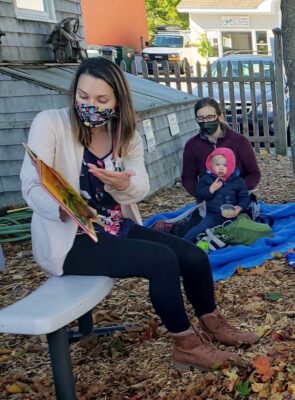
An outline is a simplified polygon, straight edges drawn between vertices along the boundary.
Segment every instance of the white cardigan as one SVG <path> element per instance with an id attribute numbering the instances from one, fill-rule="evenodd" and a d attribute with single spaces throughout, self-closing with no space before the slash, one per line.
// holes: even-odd
<path id="1" fill-rule="evenodd" d="M 31 227 L 33 255 L 37 263 L 49 274 L 58 275 L 63 275 L 63 264 L 67 254 L 72 247 L 78 226 L 72 219 L 62 222 L 59 217 L 59 206 L 40 185 L 38 175 L 28 155 L 25 155 L 20 174 L 20 178 L 22 182 L 22 194 L 28 205 L 33 211 Z M 64 178 L 79 192 L 79 180 L 84 148 L 73 135 L 71 128 L 68 108 L 41 111 L 33 121 L 29 132 L 28 145 L 43 161 L 61 173 Z M 149 180 L 144 163 L 143 145 L 139 134 L 136 132 L 131 144 L 128 157 L 122 159 L 122 168 L 135 171 L 136 175 L 131 177 L 131 183 L 125 191 L 117 191 L 105 185 L 105 190 L 110 193 L 117 202 L 121 204 L 123 216 L 128 217 L 140 224 L 142 223 L 136 203 L 143 199 L 149 191 Z"/>

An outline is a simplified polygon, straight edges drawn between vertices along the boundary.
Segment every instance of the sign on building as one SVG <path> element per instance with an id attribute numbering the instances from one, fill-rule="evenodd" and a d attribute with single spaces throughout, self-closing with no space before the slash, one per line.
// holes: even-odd
<path id="1" fill-rule="evenodd" d="M 250 26 L 249 17 L 247 16 L 225 16 L 223 17 L 222 18 L 222 27 L 227 28 L 239 28 L 248 27 Z"/>

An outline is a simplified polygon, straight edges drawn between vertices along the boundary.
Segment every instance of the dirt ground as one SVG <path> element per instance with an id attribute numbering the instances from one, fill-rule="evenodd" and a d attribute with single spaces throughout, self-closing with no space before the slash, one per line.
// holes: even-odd
<path id="1" fill-rule="evenodd" d="M 288 265 L 283 254 L 275 254 L 273 259 L 248 270 L 238 269 L 236 274 L 228 279 L 215 284 L 216 299 L 220 309 L 235 326 L 242 330 L 254 330 L 262 337 L 257 344 L 249 348 L 231 349 L 238 352 L 245 362 L 244 366 L 209 372 L 194 370 L 183 371 L 174 369 L 171 363 L 171 340 L 155 314 L 149 301 L 147 281 L 139 279 L 128 279 L 117 282 L 111 294 L 94 309 L 94 322 L 100 326 L 137 322 L 140 326 L 135 330 L 103 337 L 89 337 L 70 345 L 78 399 L 83 400 L 161 400 L 185 400 L 268 399 L 272 400 L 295 399 L 295 332 L 294 317 L 295 270 Z M 10 335 L 0 335 L 0 399 L 55 399 L 45 335 L 37 337 Z M 44 280 L 45 276 L 32 259 L 30 241 L 4 245 L 7 267 L 1 275 L 1 307 L 10 304 L 27 294 Z M 269 204 L 295 202 L 295 187 L 290 158 L 264 154 L 257 156 L 263 178 L 255 195 Z M 172 188 L 164 189 L 139 204 L 140 209 L 144 218 L 161 211 L 175 210 L 192 201 L 178 181 Z M 186 304 L 188 312 L 192 316 L 191 308 Z"/>

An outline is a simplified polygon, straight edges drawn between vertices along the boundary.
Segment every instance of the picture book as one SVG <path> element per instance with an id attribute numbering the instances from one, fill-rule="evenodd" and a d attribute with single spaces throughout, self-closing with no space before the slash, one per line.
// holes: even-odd
<path id="1" fill-rule="evenodd" d="M 100 218 L 75 189 L 65 180 L 61 174 L 51 167 L 49 166 L 34 153 L 29 147 L 29 146 L 23 143 L 26 150 L 37 170 L 40 180 L 41 185 L 60 206 L 81 228 L 84 231 L 96 242 L 98 241 L 96 233 L 93 226 L 93 221 L 103 226 L 103 224 Z"/>

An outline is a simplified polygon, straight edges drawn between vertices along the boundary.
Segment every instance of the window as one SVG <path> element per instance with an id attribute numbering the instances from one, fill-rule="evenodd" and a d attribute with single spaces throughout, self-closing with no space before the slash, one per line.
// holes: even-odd
<path id="1" fill-rule="evenodd" d="M 256 31 L 256 35 L 257 51 L 258 54 L 268 54 L 268 49 L 267 36 L 267 32 L 265 31 Z"/>
<path id="2" fill-rule="evenodd" d="M 182 48 L 184 44 L 184 39 L 182 36 L 164 35 L 155 35 L 154 41 L 154 45 L 158 47 L 165 47 L 178 48 Z"/>
<path id="3" fill-rule="evenodd" d="M 228 77 L 228 61 L 230 61 L 232 66 L 232 69 L 233 77 L 238 77 L 238 67 L 239 61 L 223 60 L 225 61 L 220 61 L 221 66 L 222 76 Z M 260 77 L 260 60 L 254 60 L 252 61 L 253 71 L 253 77 L 256 78 Z M 250 74 L 250 68 L 249 61 L 241 61 L 243 76 L 249 76 Z M 264 73 L 266 77 L 270 77 L 271 61 L 267 61 L 261 60 L 263 63 Z M 217 77 L 217 64 L 215 61 L 211 66 L 211 72 L 213 77 Z"/>
<path id="4" fill-rule="evenodd" d="M 16 16 L 19 19 L 34 20 L 38 21 L 51 22 L 56 22 L 55 12 L 54 5 L 54 0 L 14 0 Z"/>

